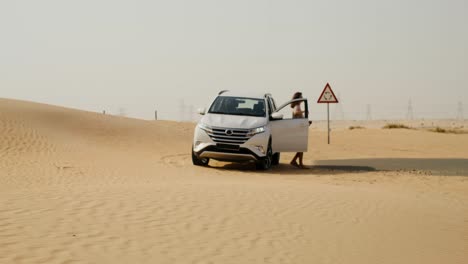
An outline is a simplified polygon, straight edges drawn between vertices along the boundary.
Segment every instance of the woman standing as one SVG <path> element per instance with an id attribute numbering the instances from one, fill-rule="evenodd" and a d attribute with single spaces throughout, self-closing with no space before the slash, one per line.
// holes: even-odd
<path id="1" fill-rule="evenodd" d="M 291 103 L 291 107 L 293 110 L 292 117 L 295 118 L 304 118 L 304 113 L 306 112 L 301 109 L 301 102 L 293 102 L 295 103 Z M 304 166 L 303 161 L 303 152 L 297 152 L 290 164 L 292 165 L 303 169 L 307 169 L 308 168 Z M 300 92 L 296 92 L 293 96 L 292 100 L 302 98 L 302 93 Z M 299 160 L 299 163 L 296 161 Z"/>

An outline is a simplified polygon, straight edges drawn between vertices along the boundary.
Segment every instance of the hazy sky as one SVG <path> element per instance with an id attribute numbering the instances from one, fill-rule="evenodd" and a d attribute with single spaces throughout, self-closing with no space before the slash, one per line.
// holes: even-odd
<path id="1" fill-rule="evenodd" d="M 30 100 L 89 110 L 116 113 L 121 106 L 129 116 L 151 119 L 156 108 L 163 119 L 178 119 L 181 102 L 196 107 L 205 106 L 220 89 L 250 90 L 273 93 L 278 102 L 286 101 L 295 91 L 301 91 L 313 101 L 311 110 L 313 119 L 325 119 L 325 106 L 314 104 L 327 81 L 341 98 L 341 105 L 346 119 L 366 119 L 366 106 L 370 103 L 373 118 L 404 118 L 410 97 L 416 117 L 455 117 L 457 113 L 457 102 L 463 102 L 466 117 L 468 113 L 468 0 L 386 0 L 321 1 L 199 0 L 195 1 L 115 0 L 0 0 L 0 97 Z"/>

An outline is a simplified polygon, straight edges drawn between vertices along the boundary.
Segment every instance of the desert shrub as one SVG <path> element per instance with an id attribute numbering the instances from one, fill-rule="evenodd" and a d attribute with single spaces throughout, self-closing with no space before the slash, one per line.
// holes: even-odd
<path id="1" fill-rule="evenodd" d="M 440 127 L 437 127 L 431 130 L 431 131 L 439 133 L 445 133 L 449 132 L 447 130 Z"/>
<path id="2" fill-rule="evenodd" d="M 360 126 L 351 126 L 350 125 L 349 130 L 360 129 L 364 129 L 364 127 Z"/>
<path id="3" fill-rule="evenodd" d="M 409 129 L 411 128 L 403 124 L 395 123 L 390 123 L 388 124 L 387 124 L 382 128 L 387 129 Z"/>
<path id="4" fill-rule="evenodd" d="M 439 127 L 434 127 L 436 128 L 430 129 L 430 131 L 438 133 L 442 133 L 459 134 L 467 134 L 468 132 L 468 131 L 464 130 L 456 129 L 447 129 Z"/>

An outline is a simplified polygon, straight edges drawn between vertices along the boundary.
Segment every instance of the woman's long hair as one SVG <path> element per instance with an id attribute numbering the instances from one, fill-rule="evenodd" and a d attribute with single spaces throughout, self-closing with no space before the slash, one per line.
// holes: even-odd
<path id="1" fill-rule="evenodd" d="M 293 96 L 292 100 L 302 98 L 302 93 L 300 92 L 296 92 Z M 291 108 L 293 108 L 297 105 L 301 103 L 299 102 L 295 102 L 290 104 Z"/>

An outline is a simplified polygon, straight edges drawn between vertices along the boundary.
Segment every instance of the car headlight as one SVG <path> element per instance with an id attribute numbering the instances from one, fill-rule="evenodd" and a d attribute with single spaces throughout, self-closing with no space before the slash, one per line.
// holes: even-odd
<path id="1" fill-rule="evenodd" d="M 259 134 L 265 132 L 265 126 L 261 127 L 260 127 L 252 129 L 247 133 L 247 136 L 251 137 L 257 134 Z"/>
<path id="2" fill-rule="evenodd" d="M 209 126 L 202 123 L 200 123 L 199 122 L 198 127 L 206 132 L 212 133 L 212 128 Z"/>

